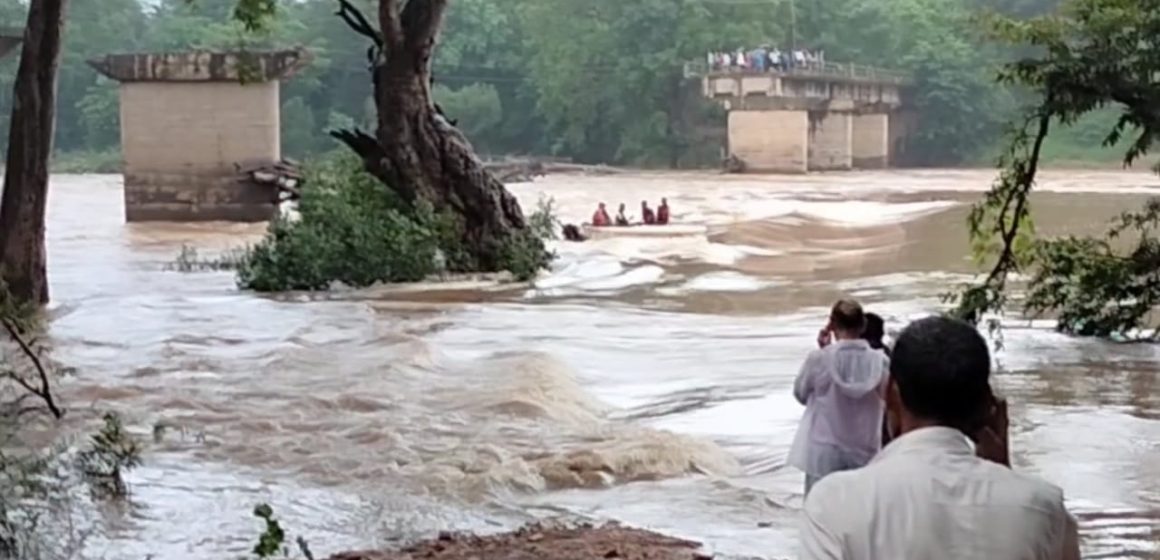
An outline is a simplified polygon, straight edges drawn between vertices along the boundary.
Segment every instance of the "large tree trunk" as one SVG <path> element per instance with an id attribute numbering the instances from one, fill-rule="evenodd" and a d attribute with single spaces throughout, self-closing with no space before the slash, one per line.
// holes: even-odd
<path id="1" fill-rule="evenodd" d="M 485 169 L 467 140 L 438 110 L 432 101 L 430 62 L 444 14 L 450 0 L 408 0 L 404 5 L 398 0 L 379 0 L 378 31 L 372 30 L 348 2 L 340 0 L 344 18 L 357 31 L 371 37 L 376 44 L 372 58 L 372 71 L 378 120 L 374 139 L 357 131 L 341 131 L 334 134 L 362 156 L 368 170 L 409 201 L 427 200 L 437 209 L 461 217 L 465 245 L 474 257 L 479 270 L 494 271 L 501 266 L 501 247 L 514 232 L 527 226 L 518 202 L 498 179 Z"/>
<path id="2" fill-rule="evenodd" d="M 66 0 L 31 0 L 17 77 L 15 82 L 3 192 L 0 202 L 0 268 L 12 296 L 18 300 L 42 304 L 48 301 L 49 293 L 46 275 L 45 220 L 48 183 L 48 168 L 54 134 L 57 72 L 60 58 Z"/>

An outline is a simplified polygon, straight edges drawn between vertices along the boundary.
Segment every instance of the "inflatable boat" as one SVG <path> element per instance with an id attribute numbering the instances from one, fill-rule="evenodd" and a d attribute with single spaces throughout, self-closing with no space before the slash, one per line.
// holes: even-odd
<path id="1" fill-rule="evenodd" d="M 706 235 L 708 227 L 698 224 L 683 224 L 649 225 L 638 224 L 627 226 L 594 226 L 590 224 L 584 224 L 581 231 L 589 239 L 605 239 L 619 237 L 655 238 L 676 237 L 697 237 Z"/>

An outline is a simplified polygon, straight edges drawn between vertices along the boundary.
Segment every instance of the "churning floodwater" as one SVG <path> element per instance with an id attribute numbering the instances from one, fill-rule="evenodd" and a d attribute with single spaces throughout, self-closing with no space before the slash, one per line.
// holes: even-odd
<path id="1" fill-rule="evenodd" d="M 259 528 L 249 513 L 256 503 L 270 501 L 290 534 L 306 536 L 319 556 L 342 549 L 381 546 L 447 529 L 498 531 L 541 517 L 614 519 L 699 540 L 720 554 L 769 558 L 794 557 L 802 475 L 783 465 L 801 409 L 790 395 L 792 380 L 834 298 L 850 294 L 887 318 L 890 330 L 940 307 L 939 296 L 973 275 L 963 224 L 968 205 L 990 183 L 990 171 L 921 171 L 762 177 L 704 174 L 630 174 L 599 177 L 555 176 L 512 187 L 527 209 L 542 195 L 554 198 L 565 221 L 582 222 L 599 201 L 638 210 L 640 201 L 669 198 L 675 221 L 707 224 L 707 236 L 663 239 L 620 238 L 559 246 L 556 266 L 531 286 L 438 285 L 268 297 L 237 291 L 229 272 L 179 273 L 164 270 L 185 243 L 208 254 L 256 240 L 264 227 L 232 224 L 124 224 L 119 176 L 53 176 L 48 229 L 53 341 L 59 360 L 78 369 L 61 387 L 75 418 L 93 418 L 101 410 L 118 410 L 149 444 L 145 465 L 130 476 L 134 499 L 128 506 L 102 510 L 87 549 L 96 558 L 223 558 L 248 551 Z M 1054 333 L 1049 323 L 1010 320 L 996 384 L 1010 400 L 1015 466 L 1063 486 L 1091 558 L 1160 558 L 1160 349 L 1074 339 Z M 1123 172 L 1045 173 L 1035 203 L 1037 226 L 1047 234 L 1097 232 L 1106 219 L 1160 191 L 1156 176 Z"/>

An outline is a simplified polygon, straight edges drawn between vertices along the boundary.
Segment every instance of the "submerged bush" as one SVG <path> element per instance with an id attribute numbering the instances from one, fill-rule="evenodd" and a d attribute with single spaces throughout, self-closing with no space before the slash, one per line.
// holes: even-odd
<path id="1" fill-rule="evenodd" d="M 298 218 L 280 217 L 271 222 L 267 235 L 238 264 L 238 283 L 243 288 L 260 291 L 325 290 L 336 282 L 355 287 L 363 287 L 379 282 L 391 283 L 420 281 L 436 273 L 477 271 L 474 258 L 461 242 L 461 231 L 454 217 L 437 213 L 427 203 L 406 204 L 392 191 L 362 169 L 362 163 L 352 154 L 344 152 L 309 166 L 298 203 Z M 516 234 L 504 248 L 504 266 L 518 278 L 529 278 L 550 262 L 551 256 L 544 248 L 541 228 L 529 228 Z M 549 217 L 534 217 L 532 224 L 552 223 Z"/>

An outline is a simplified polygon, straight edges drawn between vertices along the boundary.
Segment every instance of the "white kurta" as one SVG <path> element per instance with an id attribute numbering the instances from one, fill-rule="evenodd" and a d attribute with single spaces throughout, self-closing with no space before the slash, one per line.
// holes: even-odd
<path id="1" fill-rule="evenodd" d="M 971 443 L 961 432 L 949 428 L 933 427 L 912 431 L 891 442 L 868 465 L 860 469 L 835 473 L 818 482 L 806 499 L 801 537 L 802 560 L 1079 560 L 1076 522 L 1065 509 L 1062 490 L 1043 480 L 976 457 Z"/>

